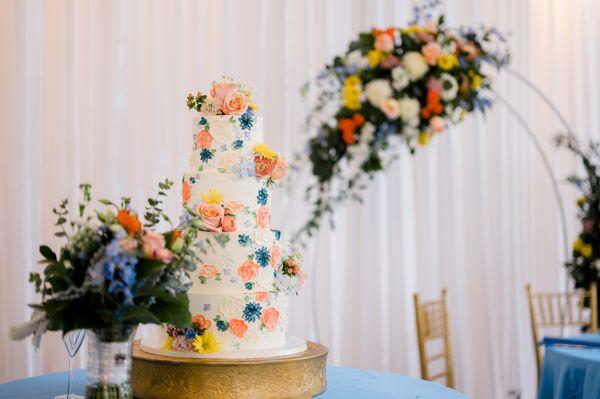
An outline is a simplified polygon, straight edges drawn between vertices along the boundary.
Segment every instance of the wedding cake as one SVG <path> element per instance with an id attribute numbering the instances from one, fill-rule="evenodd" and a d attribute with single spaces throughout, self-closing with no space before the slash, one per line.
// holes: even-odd
<path id="1" fill-rule="evenodd" d="M 300 266 L 300 255 L 283 244 L 280 231 L 271 228 L 270 219 L 271 194 L 275 183 L 285 176 L 287 168 L 286 160 L 263 143 L 263 122 L 251 97 L 252 91 L 244 85 L 233 81 L 214 82 L 208 94 L 188 95 L 188 107 L 197 113 L 193 118 L 193 148 L 188 171 L 184 174 L 182 184 L 182 200 L 185 211 L 184 217 L 196 219 L 203 226 L 195 246 L 201 262 L 191 274 L 192 286 L 188 294 L 193 325 L 187 329 L 167 327 L 159 342 L 161 349 L 174 356 L 203 357 L 264 357 L 292 354 L 306 349 L 306 341 L 287 336 L 288 306 L 288 294 L 299 290 L 306 277 Z M 157 343 L 143 346 L 145 350 L 156 351 Z"/>

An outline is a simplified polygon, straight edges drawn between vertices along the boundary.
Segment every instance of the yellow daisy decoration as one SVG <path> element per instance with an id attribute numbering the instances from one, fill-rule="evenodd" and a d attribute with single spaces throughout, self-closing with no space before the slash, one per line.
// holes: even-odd
<path id="1" fill-rule="evenodd" d="M 215 353 L 220 351 L 220 344 L 216 338 L 213 333 L 205 331 L 202 335 L 196 335 L 195 340 L 194 338 L 193 346 L 196 352 L 201 353 Z"/>
<path id="2" fill-rule="evenodd" d="M 254 154 L 262 157 L 268 159 L 273 159 L 277 158 L 277 153 L 271 149 L 266 145 L 264 143 L 260 143 L 256 145 L 255 145 L 253 149 Z"/>
<path id="3" fill-rule="evenodd" d="M 209 195 L 201 194 L 201 196 L 202 200 L 206 203 L 211 204 L 219 204 L 223 203 L 223 194 L 217 190 L 213 189 L 209 189 L 208 194 Z"/>
<path id="4" fill-rule="evenodd" d="M 171 350 L 174 341 L 173 337 L 167 335 L 165 343 L 162 348 L 163 349 L 167 350 Z"/>

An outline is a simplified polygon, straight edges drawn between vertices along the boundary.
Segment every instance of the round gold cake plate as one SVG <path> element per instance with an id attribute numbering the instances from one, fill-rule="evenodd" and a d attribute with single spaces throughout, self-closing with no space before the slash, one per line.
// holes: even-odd
<path id="1" fill-rule="evenodd" d="M 269 399 L 296 398 L 300 399 L 309 398 L 325 391 L 326 383 L 326 358 L 329 351 L 325 346 L 309 341 L 305 351 L 292 355 L 268 358 L 251 359 L 179 358 L 148 353 L 140 348 L 140 340 L 134 341 L 131 380 L 134 397 L 142 399 L 227 399 L 250 398 Z"/>

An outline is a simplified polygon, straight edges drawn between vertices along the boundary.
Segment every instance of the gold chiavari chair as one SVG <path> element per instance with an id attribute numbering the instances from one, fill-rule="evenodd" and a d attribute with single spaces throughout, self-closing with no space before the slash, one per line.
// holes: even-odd
<path id="1" fill-rule="evenodd" d="M 530 284 L 526 285 L 526 290 L 528 298 L 532 335 L 538 375 L 538 381 L 540 377 L 542 369 L 542 351 L 540 343 L 540 329 L 559 328 L 561 337 L 567 327 L 588 327 L 590 332 L 594 332 L 598 331 L 597 298 L 597 286 L 595 282 L 591 284 L 589 291 L 579 290 L 564 292 L 548 292 L 532 293 Z M 589 301 L 590 312 L 584 312 L 584 307 L 586 300 Z"/>
<path id="2" fill-rule="evenodd" d="M 420 360 L 422 378 L 429 381 L 437 381 L 443 378 L 447 387 L 454 388 L 454 379 L 452 363 L 452 357 L 448 316 L 446 302 L 447 289 L 442 289 L 441 300 L 420 303 L 418 294 L 414 293 L 414 300 Z M 428 355 L 428 344 L 436 341 L 441 342 L 442 347 L 442 351 L 433 355 Z M 430 369 L 431 362 L 438 362 L 444 360 L 442 371 L 431 376 Z"/>

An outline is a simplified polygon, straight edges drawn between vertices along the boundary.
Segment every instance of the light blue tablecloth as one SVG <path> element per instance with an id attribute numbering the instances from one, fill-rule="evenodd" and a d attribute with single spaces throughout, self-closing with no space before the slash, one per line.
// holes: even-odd
<path id="1" fill-rule="evenodd" d="M 466 396 L 440 385 L 396 374 L 378 372 L 369 370 L 335 367 L 328 367 L 327 372 L 328 383 L 326 392 L 316 398 L 321 399 L 354 399 L 371 398 L 384 399 L 388 398 L 401 399 L 466 399 Z M 59 394 L 65 393 L 67 373 L 58 373 L 46 375 L 0 384 L 0 399 L 12 398 L 17 399 L 50 399 Z M 85 382 L 85 370 L 76 371 L 75 393 L 83 394 Z"/>
<path id="2" fill-rule="evenodd" d="M 545 351 L 543 367 L 538 394 L 538 399 L 600 399 L 600 349 L 585 349 L 556 346 L 549 346 Z M 573 336 L 573 343 L 580 343 L 585 340 L 595 342 L 600 339 L 600 335 Z"/>

